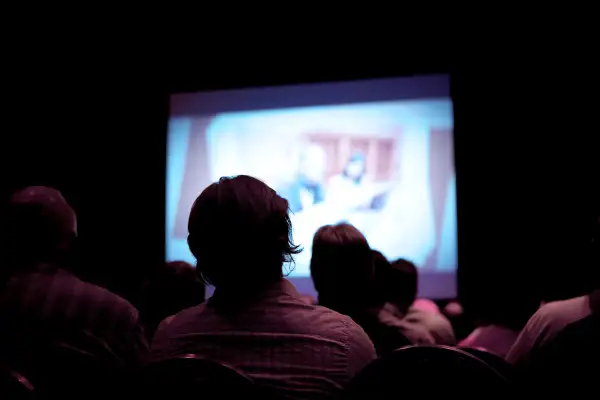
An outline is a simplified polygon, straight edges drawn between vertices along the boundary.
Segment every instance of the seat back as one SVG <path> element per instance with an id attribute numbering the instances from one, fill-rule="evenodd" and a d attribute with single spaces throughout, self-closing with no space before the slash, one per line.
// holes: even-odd
<path id="1" fill-rule="evenodd" d="M 373 399 L 398 398 L 399 394 L 410 390 L 421 393 L 426 397 L 433 394 L 442 394 L 446 396 L 484 396 L 489 393 L 497 394 L 508 393 L 510 386 L 507 380 L 483 361 L 459 349 L 446 346 L 409 346 L 397 350 L 372 362 L 351 381 L 348 387 L 347 396 L 351 399 Z"/>
<path id="2" fill-rule="evenodd" d="M 191 354 L 183 356 L 149 364 L 142 369 L 140 386 L 140 390 L 148 390 L 156 399 L 163 395 L 173 398 L 186 398 L 192 396 L 217 396 L 222 398 L 249 397 L 254 397 L 258 390 L 251 378 L 232 367 L 221 363 L 217 361 L 204 358 Z"/>
<path id="3" fill-rule="evenodd" d="M 116 363 L 65 344 L 58 343 L 46 350 L 43 357 L 39 356 L 39 361 L 32 376 L 32 380 L 35 385 L 40 396 L 44 398 L 79 397 L 89 399 L 103 399 L 125 391 L 126 371 Z"/>
<path id="4" fill-rule="evenodd" d="M 462 347 L 461 350 L 466 352 L 478 358 L 487 364 L 501 375 L 506 379 L 511 382 L 514 380 L 515 375 L 513 367 L 501 357 L 495 354 L 488 351 L 482 349 L 476 348 Z"/>

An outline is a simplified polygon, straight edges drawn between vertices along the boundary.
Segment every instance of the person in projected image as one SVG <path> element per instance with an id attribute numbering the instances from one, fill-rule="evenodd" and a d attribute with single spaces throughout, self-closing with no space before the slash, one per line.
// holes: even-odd
<path id="1" fill-rule="evenodd" d="M 295 272 L 299 274 L 308 274 L 308 266 L 310 259 L 310 247 L 314 232 L 325 222 L 335 219 L 337 215 L 324 207 L 325 193 L 324 185 L 327 156 L 323 148 L 313 143 L 304 147 L 301 152 L 297 171 L 292 182 L 281 186 L 277 192 L 289 202 L 290 215 L 294 228 L 294 235 L 306 250 L 297 255 Z"/>
<path id="2" fill-rule="evenodd" d="M 311 144 L 303 150 L 300 156 L 300 161 L 297 174 L 293 182 L 278 190 L 281 196 L 288 200 L 291 213 L 297 213 L 311 208 L 312 206 L 323 202 L 325 198 L 325 193 L 323 185 L 326 162 L 326 156 L 325 152 L 321 146 L 315 144 Z"/>
<path id="3" fill-rule="evenodd" d="M 341 174 L 332 177 L 329 182 L 328 187 L 327 203 L 338 208 L 346 210 L 352 210 L 366 206 L 367 203 L 364 194 L 363 187 L 365 176 L 365 168 L 366 168 L 364 156 L 360 153 L 356 153 L 350 158 Z"/>
<path id="4" fill-rule="evenodd" d="M 366 162 L 363 153 L 355 153 L 349 159 L 344 169 L 341 174 L 334 176 L 329 180 L 326 201 L 327 207 L 348 217 L 348 213 L 357 210 L 380 209 L 384 204 L 385 191 L 381 192 L 375 191 L 375 187 L 371 185 L 366 175 Z M 343 217 L 341 222 L 346 222 Z"/>

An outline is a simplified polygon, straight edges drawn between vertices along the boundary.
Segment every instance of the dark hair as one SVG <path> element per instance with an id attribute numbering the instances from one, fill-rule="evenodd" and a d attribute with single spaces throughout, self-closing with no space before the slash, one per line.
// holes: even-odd
<path id="1" fill-rule="evenodd" d="M 288 211 L 288 202 L 263 182 L 250 176 L 241 175 L 234 177 L 225 177 L 207 187 L 198 197 L 192 207 L 188 223 L 188 243 L 191 251 L 197 259 L 197 273 L 204 282 L 216 286 L 231 286 L 248 287 L 276 281 L 282 278 L 282 263 L 293 262 L 293 256 L 302 250 L 292 242 L 292 229 Z"/>
<path id="2" fill-rule="evenodd" d="M 376 250 L 372 250 L 372 255 L 374 264 L 375 274 L 377 274 L 377 270 L 384 270 L 388 268 L 391 268 L 391 264 L 389 261 L 380 251 Z"/>
<path id="3" fill-rule="evenodd" d="M 388 296 L 384 293 L 387 286 L 386 281 L 390 273 L 391 268 L 391 264 L 387 258 L 380 252 L 376 250 L 372 250 L 372 254 L 374 271 L 374 281 L 376 289 L 378 294 L 383 301 L 389 301 Z"/>
<path id="4" fill-rule="evenodd" d="M 39 262 L 60 262 L 67 261 L 77 234 L 75 213 L 59 191 L 50 187 L 32 186 L 15 192 L 10 199 L 6 212 L 6 222 L 5 227 L 8 240 L 7 257 L 13 262 L 28 264 Z"/>
<path id="5" fill-rule="evenodd" d="M 151 273 L 146 282 L 143 295 L 144 299 L 141 306 L 141 315 L 146 328 L 146 332 L 150 337 L 162 320 L 185 309 L 203 303 L 205 298 L 205 286 L 197 275 L 194 267 L 190 264 L 184 261 L 172 261 L 161 265 Z"/>
<path id="6" fill-rule="evenodd" d="M 327 225 L 318 229 L 314 236 L 312 247 L 312 256 L 310 264 L 311 276 L 316 290 L 319 294 L 319 301 L 323 304 L 323 298 L 327 298 L 327 301 L 346 302 L 352 301 L 363 296 L 373 282 L 373 261 L 370 247 L 365 237 L 352 225 L 345 223 L 335 225 Z"/>
<path id="7" fill-rule="evenodd" d="M 351 178 L 356 184 L 360 183 L 364 176 L 366 167 L 364 163 L 365 163 L 365 158 L 363 154 L 361 153 L 356 153 L 351 156 L 347 162 L 345 167 L 342 173 L 342 175 L 348 178 L 350 178 L 347 171 L 349 163 L 350 164 L 359 161 L 363 163 L 363 171 L 362 171 L 360 176 L 356 178 Z"/>
<path id="8" fill-rule="evenodd" d="M 388 300 L 403 309 L 408 308 L 416 299 L 418 288 L 418 272 L 415 264 L 405 259 L 398 259 L 391 263 L 391 267 L 387 276 L 384 276 L 384 292 Z"/>

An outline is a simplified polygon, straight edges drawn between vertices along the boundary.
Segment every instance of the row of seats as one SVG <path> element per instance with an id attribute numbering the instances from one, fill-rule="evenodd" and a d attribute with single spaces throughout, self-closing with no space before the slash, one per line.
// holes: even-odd
<path id="1" fill-rule="evenodd" d="M 87 359 L 85 354 L 68 354 L 68 349 L 63 349 L 66 357 L 79 358 L 77 368 L 69 370 L 59 366 L 48 367 L 43 376 L 31 376 L 31 381 L 21 374 L 6 367 L 2 368 L 2 393 L 9 394 L 6 398 L 17 399 L 42 399 L 62 397 L 73 397 L 106 399 L 112 396 L 129 394 L 142 398 L 186 398 L 194 392 L 208 398 L 214 397 L 229 398 L 243 397 L 268 399 L 274 397 L 255 384 L 252 379 L 233 367 L 190 354 L 147 365 L 135 372 L 104 368 L 94 359 Z M 367 399 L 396 397 L 400 386 L 424 388 L 428 391 L 442 390 L 446 395 L 457 394 L 466 395 L 477 394 L 484 388 L 491 393 L 508 393 L 512 385 L 512 368 L 500 357 L 482 350 L 467 348 L 462 349 L 446 346 L 407 346 L 377 359 L 355 376 L 345 392 L 348 399 Z"/>

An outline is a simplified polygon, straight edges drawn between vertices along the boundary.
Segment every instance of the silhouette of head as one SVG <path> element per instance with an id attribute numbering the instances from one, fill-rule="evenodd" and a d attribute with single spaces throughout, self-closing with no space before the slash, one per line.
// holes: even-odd
<path id="1" fill-rule="evenodd" d="M 391 263 L 391 267 L 384 279 L 384 283 L 385 287 L 384 291 L 388 301 L 392 302 L 402 309 L 406 309 L 415 301 L 418 288 L 418 274 L 416 266 L 410 261 L 403 259 L 399 259 Z"/>
<path id="2" fill-rule="evenodd" d="M 205 285 L 199 279 L 193 266 L 185 261 L 172 261 L 163 264 L 152 273 L 145 283 L 144 298 L 141 309 L 146 329 L 146 334 L 151 335 L 162 320 L 185 309 L 203 303 L 205 296 Z"/>
<path id="3" fill-rule="evenodd" d="M 374 271 L 374 280 L 377 290 L 379 296 L 385 301 L 389 301 L 389 299 L 386 292 L 388 284 L 387 280 L 390 275 L 391 268 L 392 268 L 391 264 L 387 258 L 380 252 L 376 250 L 372 250 L 373 263 Z"/>
<path id="4" fill-rule="evenodd" d="M 8 253 L 11 262 L 23 265 L 43 262 L 54 263 L 67 258 L 77 234 L 77 222 L 75 213 L 58 190 L 52 188 L 40 186 L 32 186 L 18 191 L 12 196 L 9 202 L 7 215 Z"/>
<path id="5" fill-rule="evenodd" d="M 318 229 L 313 239 L 310 269 L 315 288 L 319 295 L 320 303 L 325 298 L 326 303 L 339 302 L 348 304 L 366 295 L 373 281 L 373 261 L 370 247 L 364 235 L 350 224 L 343 223 L 336 225 L 327 225 Z"/>
<path id="6" fill-rule="evenodd" d="M 188 223 L 188 243 L 191 251 L 197 260 L 197 272 L 203 281 L 216 287 L 255 287 L 277 281 L 282 278 L 282 263 L 293 261 L 293 255 L 300 252 L 299 247 L 293 244 L 291 223 L 288 213 L 288 202 L 260 180 L 249 176 L 241 175 L 233 178 L 225 177 L 207 187 L 199 196 L 193 204 Z"/>

